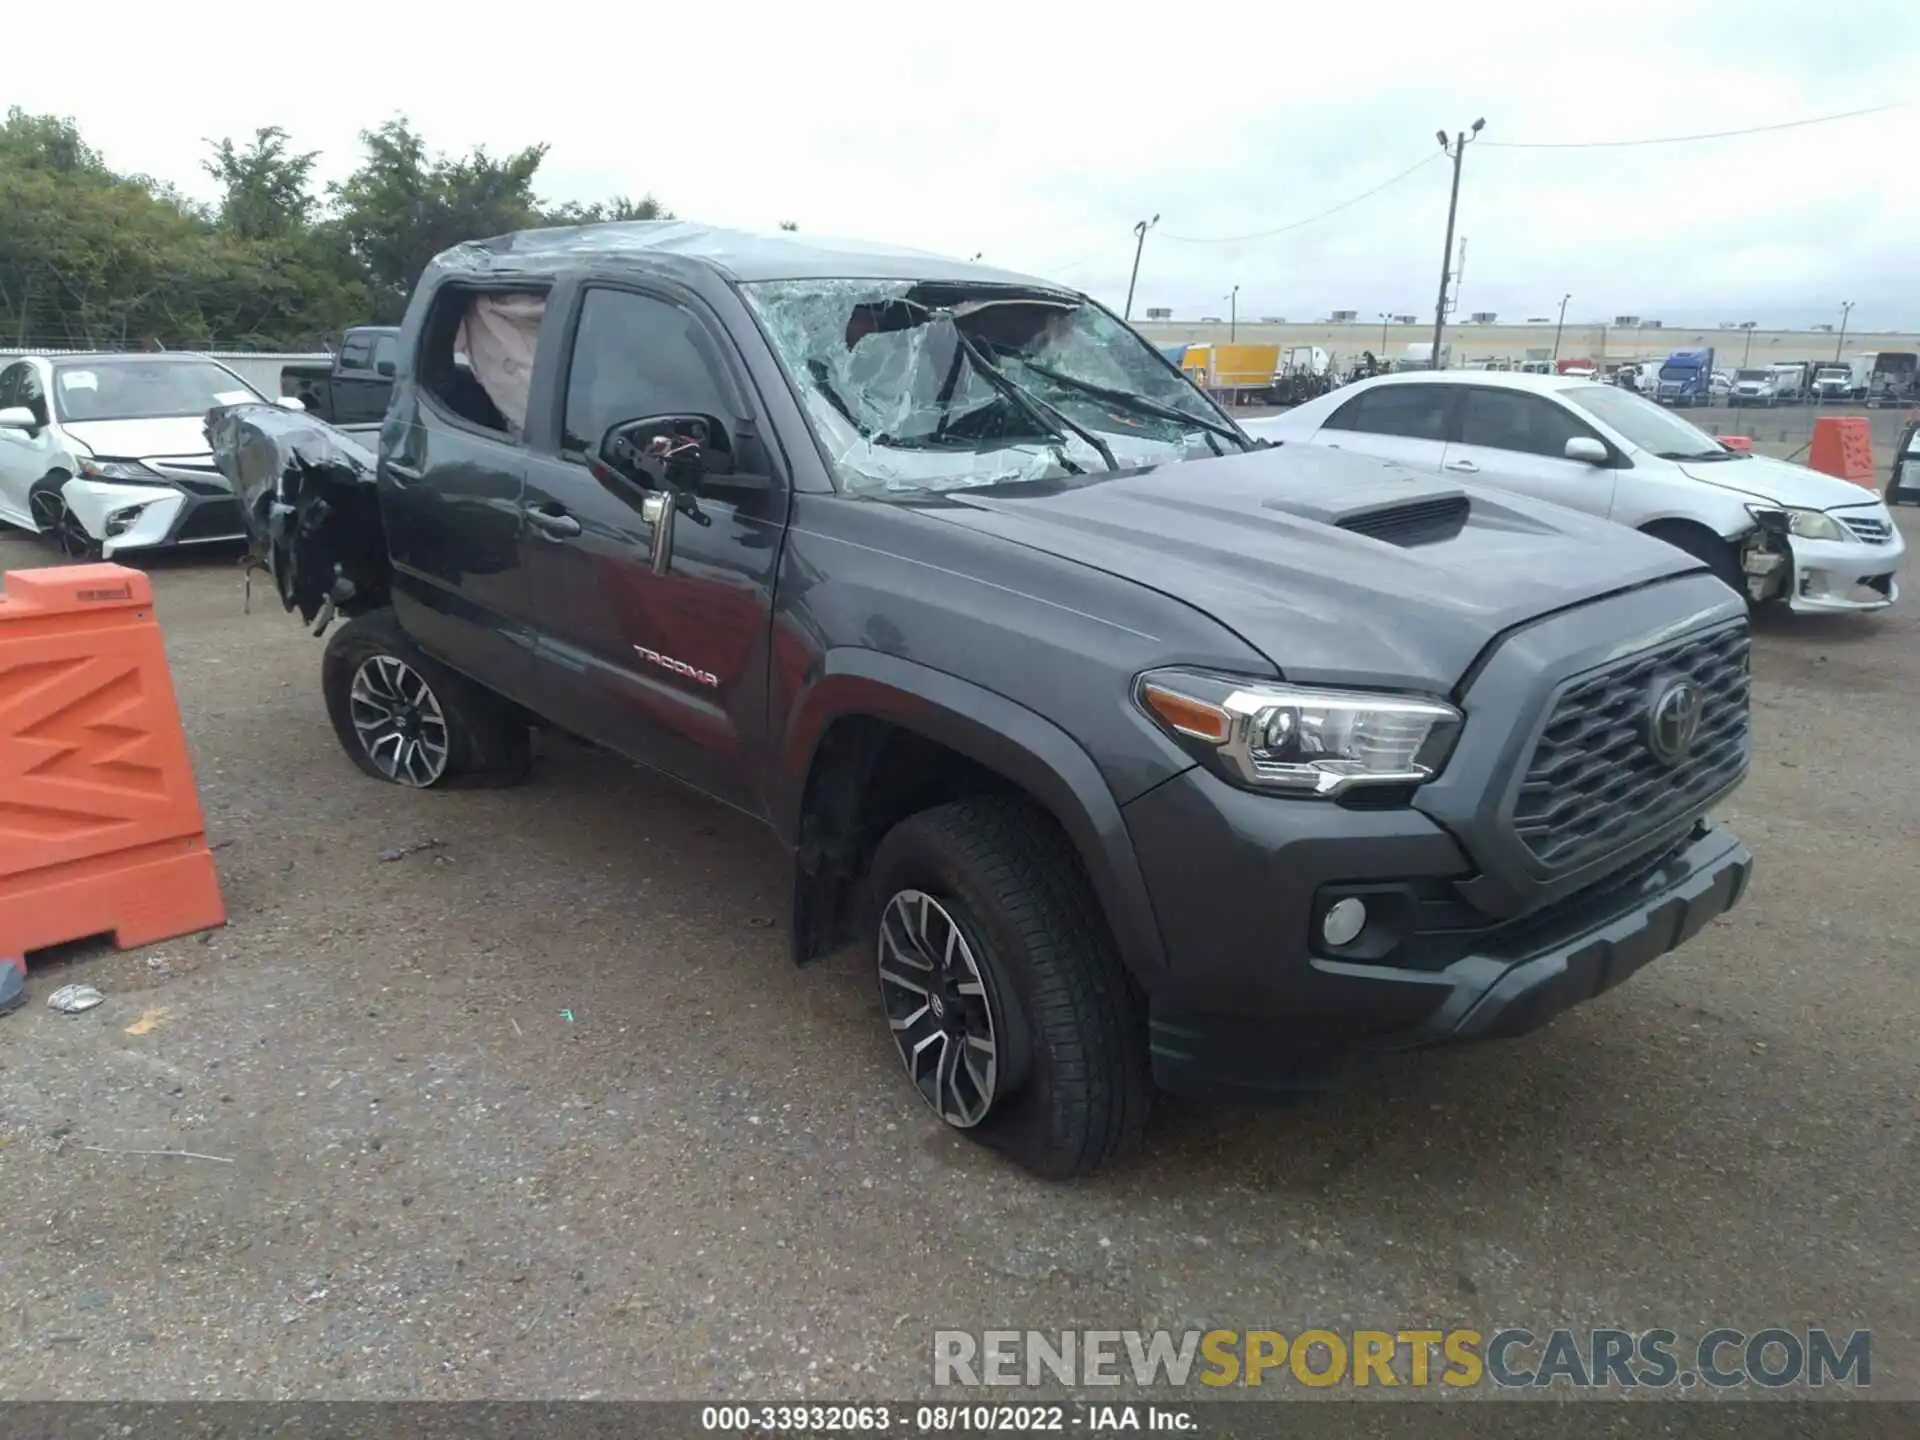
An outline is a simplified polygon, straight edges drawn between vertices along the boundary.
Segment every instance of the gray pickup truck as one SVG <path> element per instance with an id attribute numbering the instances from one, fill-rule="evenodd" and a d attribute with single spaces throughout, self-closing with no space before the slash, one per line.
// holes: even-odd
<path id="1" fill-rule="evenodd" d="M 418 789 L 524 780 L 535 728 L 568 731 L 762 819 L 787 856 L 792 957 L 803 965 L 857 945 L 908 1079 L 939 1119 L 1050 1177 L 1084 1173 L 1138 1139 L 1154 1088 L 1247 1093 L 1318 1087 L 1369 1055 L 1526 1033 L 1681 944 L 1742 897 L 1752 860 L 1708 814 L 1749 770 L 1748 623 L 1743 599 L 1681 550 L 1596 518 L 1326 450 L 1255 441 L 1134 332 L 1090 297 L 1034 278 L 911 252 L 657 222 L 522 233 L 458 247 L 427 270 L 400 334 L 396 392 L 374 451 L 307 417 L 260 405 L 215 412 L 210 437 L 288 608 L 325 629 L 319 688 L 343 749 L 369 777 Z"/>

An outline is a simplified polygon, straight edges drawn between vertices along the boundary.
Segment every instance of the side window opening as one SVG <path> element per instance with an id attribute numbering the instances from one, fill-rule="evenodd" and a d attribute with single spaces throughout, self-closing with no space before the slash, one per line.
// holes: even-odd
<path id="1" fill-rule="evenodd" d="M 1444 440 L 1448 411 L 1452 396 L 1451 388 L 1440 385 L 1406 384 L 1380 386 L 1355 397 L 1331 416 L 1324 428 L 1372 434 L 1439 441 Z"/>
<path id="2" fill-rule="evenodd" d="M 544 292 L 493 292 L 452 285 L 442 288 L 429 315 L 423 336 L 418 381 L 437 403 L 466 422 L 518 442 L 525 427 L 530 383 L 547 300 Z"/>
<path id="3" fill-rule="evenodd" d="M 340 369 L 366 370 L 370 365 L 371 343 L 369 337 L 363 332 L 349 332 L 343 339 L 339 360 Z"/>
<path id="4" fill-rule="evenodd" d="M 372 348 L 372 363 L 377 373 L 391 375 L 397 367 L 398 351 L 398 337 L 390 334 L 378 336 Z"/>
<path id="5" fill-rule="evenodd" d="M 1460 443 L 1553 458 L 1563 458 L 1568 440 L 1578 437 L 1594 437 L 1592 432 L 1559 407 L 1536 396 L 1518 392 L 1470 389 L 1465 396 L 1461 418 Z"/>

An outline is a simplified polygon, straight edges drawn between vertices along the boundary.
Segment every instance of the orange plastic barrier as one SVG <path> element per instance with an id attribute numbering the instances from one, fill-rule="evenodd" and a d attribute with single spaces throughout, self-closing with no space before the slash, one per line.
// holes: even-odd
<path id="1" fill-rule="evenodd" d="M 7 955 L 105 933 L 127 948 L 221 925 L 226 918 L 147 576 L 121 566 L 98 564 L 7 572 L 0 598 L 0 954 Z"/>
<path id="2" fill-rule="evenodd" d="M 1808 464 L 1810 468 L 1877 491 L 1869 419 L 1859 416 L 1821 417 L 1815 421 Z"/>

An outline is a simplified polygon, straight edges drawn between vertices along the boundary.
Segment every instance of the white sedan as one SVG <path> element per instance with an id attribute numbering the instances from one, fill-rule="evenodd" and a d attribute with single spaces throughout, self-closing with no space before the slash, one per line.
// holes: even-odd
<path id="1" fill-rule="evenodd" d="M 1780 601 L 1796 612 L 1852 612 L 1884 608 L 1895 601 L 1905 543 L 1877 493 L 1798 465 L 1732 450 L 1678 415 L 1623 388 L 1557 376 L 1445 371 L 1396 374 L 1361 382 L 1275 416 L 1241 422 L 1250 434 L 1286 443 L 1326 446 L 1388 459 L 1415 470 L 1516 492 L 1606 517 L 1666 540 L 1693 555 L 1754 602 Z"/>
<path id="2" fill-rule="evenodd" d="M 0 520 L 47 536 L 72 559 L 111 557 L 120 553 L 245 539 L 239 502 L 211 460 L 203 428 L 207 411 L 221 405 L 267 402 L 254 388 L 218 362 L 201 356 L 163 354 L 33 355 L 0 365 Z"/>

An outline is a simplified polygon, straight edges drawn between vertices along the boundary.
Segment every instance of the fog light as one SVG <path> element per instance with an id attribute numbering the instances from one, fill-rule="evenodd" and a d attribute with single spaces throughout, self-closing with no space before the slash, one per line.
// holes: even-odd
<path id="1" fill-rule="evenodd" d="M 105 536 L 109 538 L 116 537 L 126 532 L 136 523 L 146 507 L 145 502 L 111 511 L 105 518 L 104 523 Z"/>
<path id="2" fill-rule="evenodd" d="M 1343 947 L 1357 939 L 1366 926 L 1368 914 L 1365 903 L 1349 896 L 1336 902 L 1328 908 L 1323 917 L 1321 927 L 1323 939 L 1330 947 Z"/>

